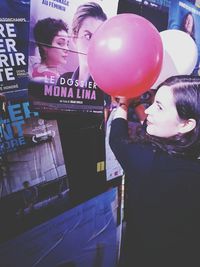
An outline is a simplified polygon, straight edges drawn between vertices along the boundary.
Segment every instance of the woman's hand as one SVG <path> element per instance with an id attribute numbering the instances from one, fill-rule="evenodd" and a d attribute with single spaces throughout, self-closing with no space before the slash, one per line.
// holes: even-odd
<path id="1" fill-rule="evenodd" d="M 140 101 L 140 97 L 134 98 L 118 97 L 117 96 L 116 100 L 118 104 L 118 106 L 122 107 L 124 110 L 128 110 L 129 105 L 130 106 L 134 106 L 133 107 L 137 106 Z"/>
<path id="2" fill-rule="evenodd" d="M 140 103 L 140 97 L 135 98 L 117 97 L 116 100 L 118 102 L 118 106 L 126 112 L 118 112 L 123 118 L 127 118 L 128 107 L 131 106 L 133 106 L 136 114 L 142 124 L 146 117 L 146 114 L 144 113 L 145 107 L 141 104 Z"/>

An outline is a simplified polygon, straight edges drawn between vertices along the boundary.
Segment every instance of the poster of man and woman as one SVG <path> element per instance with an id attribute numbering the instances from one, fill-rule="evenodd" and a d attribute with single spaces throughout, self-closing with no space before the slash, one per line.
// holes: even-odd
<path id="1" fill-rule="evenodd" d="M 38 1 L 31 1 L 30 10 L 30 34 L 29 57 L 29 78 L 30 76 L 29 92 L 34 108 L 41 111 L 46 112 L 84 111 L 89 112 L 103 113 L 104 94 L 97 86 L 90 75 L 87 59 L 87 53 L 90 41 L 95 31 L 109 18 L 117 14 L 118 0 L 106 1 L 95 1 L 91 2 L 82 0 L 56 1 L 49 0 L 45 1 L 40 0 Z"/>

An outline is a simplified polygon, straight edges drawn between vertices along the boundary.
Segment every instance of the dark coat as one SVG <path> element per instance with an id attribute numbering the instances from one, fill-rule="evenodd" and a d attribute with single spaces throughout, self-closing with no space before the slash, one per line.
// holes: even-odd
<path id="1" fill-rule="evenodd" d="M 128 266 L 145 267 L 149 266 L 164 267 L 200 266 L 200 165 L 200 161 L 173 157 L 163 152 L 155 152 L 153 148 L 150 144 L 127 143 L 124 139 L 128 138 L 128 125 L 126 120 L 119 118 L 112 122 L 110 137 L 110 146 L 119 162 L 125 171 L 127 194 L 126 219 L 127 223 L 125 239 L 125 258 L 129 260 L 123 266 Z"/>

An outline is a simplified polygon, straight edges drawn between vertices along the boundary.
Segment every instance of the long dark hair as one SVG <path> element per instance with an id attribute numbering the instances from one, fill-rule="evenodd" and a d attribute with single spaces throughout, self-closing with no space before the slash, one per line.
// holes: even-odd
<path id="1" fill-rule="evenodd" d="M 189 12 L 186 14 L 185 15 L 182 22 L 181 29 L 183 31 L 187 33 L 195 40 L 195 24 L 194 17 L 192 13 L 193 12 Z M 186 20 L 187 20 L 189 16 L 191 16 L 193 20 L 192 29 L 191 33 L 190 31 L 189 33 L 188 30 L 186 28 Z"/>
<path id="2" fill-rule="evenodd" d="M 143 127 L 139 127 L 137 131 L 137 137 L 134 142 L 139 141 L 143 143 L 151 143 L 155 148 L 166 152 L 171 155 L 183 156 L 191 158 L 197 158 L 200 154 L 200 76 L 193 77 L 188 75 L 172 76 L 166 80 L 158 86 L 157 90 L 162 86 L 169 86 L 172 90 L 174 98 L 174 102 L 180 119 L 186 120 L 191 118 L 195 119 L 196 123 L 196 127 L 189 132 L 182 134 L 178 134 L 169 138 L 162 138 L 150 135 L 146 133 L 145 128 L 145 122 Z"/>

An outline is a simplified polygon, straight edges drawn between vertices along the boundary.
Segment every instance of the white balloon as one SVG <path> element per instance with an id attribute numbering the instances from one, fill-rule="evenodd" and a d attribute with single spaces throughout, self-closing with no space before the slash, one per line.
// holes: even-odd
<path id="1" fill-rule="evenodd" d="M 161 71 L 158 78 L 154 84 L 153 83 L 152 89 L 156 89 L 159 84 L 171 76 L 178 75 L 190 75 L 193 71 L 196 65 L 198 58 L 198 49 L 196 44 L 192 37 L 184 31 L 172 29 L 171 29 L 160 32 L 163 45 L 163 61 Z"/>

